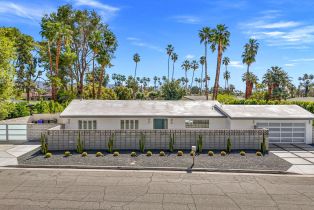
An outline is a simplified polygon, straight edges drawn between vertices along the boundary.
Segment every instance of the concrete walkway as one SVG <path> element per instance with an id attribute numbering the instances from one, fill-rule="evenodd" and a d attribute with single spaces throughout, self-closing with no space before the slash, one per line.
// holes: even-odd
<path id="1" fill-rule="evenodd" d="M 314 175 L 314 147 L 310 145 L 304 144 L 274 144 L 270 145 L 270 152 L 294 165 L 287 171 L 302 174 L 310 174 Z"/>
<path id="2" fill-rule="evenodd" d="M 18 145 L 4 144 L 0 144 L 0 166 L 15 165 L 19 164 L 18 163 L 17 158 L 31 151 L 40 147 L 40 145 L 36 144 L 24 144 Z"/>

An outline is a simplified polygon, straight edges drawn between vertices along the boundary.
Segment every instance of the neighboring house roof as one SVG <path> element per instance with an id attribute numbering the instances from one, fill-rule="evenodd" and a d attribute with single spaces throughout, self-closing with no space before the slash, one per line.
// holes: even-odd
<path id="1" fill-rule="evenodd" d="M 13 119 L 2 120 L 1 119 L 0 124 L 26 124 L 30 122 L 30 118 L 32 117 L 28 116 L 25 116 L 27 117 L 11 118 Z"/>
<path id="2" fill-rule="evenodd" d="M 314 102 L 314 97 L 300 97 L 296 98 L 291 98 L 286 100 L 291 101 L 301 101 L 304 102 L 302 101 L 307 102 Z"/>
<path id="3" fill-rule="evenodd" d="M 201 117 L 226 117 L 222 113 L 214 109 L 214 104 L 220 104 L 216 101 L 177 101 L 135 100 L 73 100 L 68 106 L 59 116 L 64 118 L 71 117 Z"/>
<path id="4" fill-rule="evenodd" d="M 297 105 L 216 105 L 215 107 L 224 114 L 232 119 L 314 119 L 314 115 L 301 107 Z"/>

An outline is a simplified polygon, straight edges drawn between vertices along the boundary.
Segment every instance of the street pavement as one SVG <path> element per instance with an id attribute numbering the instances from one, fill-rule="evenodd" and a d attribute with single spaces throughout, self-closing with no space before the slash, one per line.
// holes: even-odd
<path id="1" fill-rule="evenodd" d="M 314 176 L 298 175 L 281 175 L 247 174 L 203 173 L 170 172 L 130 171 L 115 171 L 60 169 L 12 169 L 0 168 L 0 209 L 118 209 L 147 209 L 151 210 L 158 209 L 207 209 L 313 209 L 314 203 Z"/>

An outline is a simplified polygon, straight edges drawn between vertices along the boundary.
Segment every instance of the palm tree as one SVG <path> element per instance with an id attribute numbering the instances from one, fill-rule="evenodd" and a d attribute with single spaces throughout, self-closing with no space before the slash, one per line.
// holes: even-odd
<path id="1" fill-rule="evenodd" d="M 258 80 L 257 76 L 255 75 L 251 72 L 245 72 L 242 77 L 242 78 L 243 81 L 247 81 L 248 87 L 248 92 L 250 96 L 252 93 L 253 88 L 254 84 L 256 84 Z"/>
<path id="2" fill-rule="evenodd" d="M 314 76 L 313 74 L 307 75 L 309 74 L 304 74 L 303 76 L 298 78 L 298 79 L 300 82 L 300 86 L 303 87 L 304 87 L 304 96 L 307 97 L 310 89 L 310 86 L 311 88 L 314 84 L 313 82 Z"/>
<path id="3" fill-rule="evenodd" d="M 174 67 L 176 60 L 177 62 L 178 56 L 176 53 L 174 53 L 171 55 L 171 59 L 173 62 L 172 76 L 172 81 L 174 78 Z"/>
<path id="4" fill-rule="evenodd" d="M 134 61 L 136 65 L 135 66 L 134 78 L 136 78 L 137 66 L 138 62 L 140 62 L 140 55 L 137 53 L 136 52 L 133 56 L 133 61 Z"/>
<path id="5" fill-rule="evenodd" d="M 216 27 L 213 31 L 212 39 L 210 40 L 212 44 L 211 43 L 211 48 L 213 52 L 216 50 L 216 46 L 218 48 L 217 63 L 215 80 L 213 94 L 212 100 L 217 100 L 218 90 L 219 86 L 220 70 L 222 58 L 222 55 L 223 53 L 229 45 L 230 32 L 228 30 L 228 26 L 227 28 L 224 24 L 220 24 L 216 26 Z"/>
<path id="6" fill-rule="evenodd" d="M 192 79 L 191 82 L 191 89 L 193 87 L 194 75 L 195 71 L 199 68 L 199 65 L 197 61 L 195 60 L 193 60 L 190 65 L 190 68 L 193 69 Z"/>
<path id="7" fill-rule="evenodd" d="M 203 69 L 205 62 L 205 56 L 201 56 L 200 59 L 200 63 L 202 67 L 201 73 L 201 77 L 200 80 L 201 78 L 201 82 L 200 85 L 201 83 L 200 88 L 200 94 L 202 94 L 203 82 Z"/>
<path id="8" fill-rule="evenodd" d="M 182 68 L 185 72 L 185 89 L 187 89 L 187 80 L 188 82 L 187 76 L 187 72 L 191 67 L 189 60 L 185 60 L 182 64 L 181 66 Z"/>
<path id="9" fill-rule="evenodd" d="M 244 51 L 242 54 L 242 62 L 247 65 L 247 73 L 249 73 L 249 71 L 251 64 L 255 62 L 257 60 L 255 59 L 259 48 L 259 43 L 254 39 L 249 39 L 249 41 L 244 47 Z M 250 96 L 248 93 L 249 82 L 250 81 L 246 82 L 246 90 L 245 97 L 246 99 L 250 97 Z"/>
<path id="10" fill-rule="evenodd" d="M 212 30 L 208 27 L 203 27 L 199 32 L 200 44 L 204 43 L 205 51 L 204 55 L 205 63 L 204 61 L 205 67 L 205 90 L 206 100 L 208 100 L 208 81 L 207 62 L 207 46 L 211 38 L 212 32 Z"/>
<path id="11" fill-rule="evenodd" d="M 169 66 L 170 58 L 174 50 L 174 47 L 170 44 L 168 44 L 166 50 L 166 52 L 168 56 L 168 75 L 167 79 L 169 80 Z"/>
<path id="12" fill-rule="evenodd" d="M 223 77 L 224 75 L 225 83 L 225 90 L 226 88 L 227 86 L 228 88 L 228 81 L 230 78 L 230 73 L 227 69 L 228 64 L 229 66 L 230 60 L 228 57 L 224 57 L 222 61 L 223 65 L 225 65 L 225 69 L 226 68 Z"/>

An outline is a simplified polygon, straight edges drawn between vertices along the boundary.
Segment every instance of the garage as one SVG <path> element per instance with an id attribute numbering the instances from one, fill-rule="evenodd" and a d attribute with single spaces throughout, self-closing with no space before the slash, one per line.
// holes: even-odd
<path id="1" fill-rule="evenodd" d="M 256 124 L 257 128 L 264 128 L 269 130 L 269 142 L 272 143 L 305 143 L 306 130 L 305 123 L 290 123 L 269 122 L 265 123 L 258 123 Z"/>

